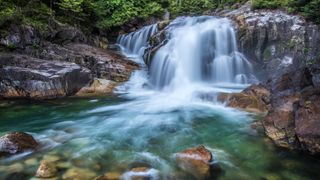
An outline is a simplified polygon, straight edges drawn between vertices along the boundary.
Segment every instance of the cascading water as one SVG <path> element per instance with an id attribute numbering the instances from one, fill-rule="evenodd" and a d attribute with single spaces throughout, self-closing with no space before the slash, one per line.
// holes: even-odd
<path id="1" fill-rule="evenodd" d="M 157 25 L 155 24 L 153 25 L 147 26 L 139 30 L 140 31 L 129 33 L 131 34 L 123 35 L 119 36 L 117 41 L 120 46 L 123 53 L 130 55 L 135 55 L 139 57 L 139 59 L 141 59 L 145 51 L 145 50 L 148 46 L 148 42 L 149 38 L 157 32 Z"/>
<path id="2" fill-rule="evenodd" d="M 175 20 L 167 29 L 169 40 L 166 44 L 157 51 L 152 61 L 150 71 L 151 77 L 150 82 L 156 89 L 184 87 L 189 86 L 195 83 L 203 83 L 203 82 L 215 84 L 249 84 L 248 78 L 252 72 L 252 67 L 250 63 L 237 49 L 237 44 L 234 30 L 229 20 L 220 18 L 208 17 L 183 17 Z"/>

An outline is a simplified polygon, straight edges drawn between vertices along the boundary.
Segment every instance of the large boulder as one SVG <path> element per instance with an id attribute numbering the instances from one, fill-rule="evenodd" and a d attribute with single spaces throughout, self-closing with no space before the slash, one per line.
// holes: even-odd
<path id="1" fill-rule="evenodd" d="M 320 142 L 320 129 L 318 125 L 320 117 L 319 110 L 320 88 L 312 81 L 313 77 L 307 69 L 299 69 L 299 70 L 284 74 L 278 78 L 274 79 L 274 83 L 270 82 L 269 86 L 271 87 L 271 109 L 265 118 L 263 118 L 262 123 L 265 129 L 266 134 L 278 145 L 286 148 L 303 150 L 313 154 L 319 154 L 320 150 L 319 146 Z"/>
<path id="2" fill-rule="evenodd" d="M 42 59 L 51 60 L 56 60 L 70 62 L 75 63 L 90 70 L 94 77 L 98 78 L 103 79 L 111 80 L 117 82 L 123 82 L 128 80 L 131 74 L 135 70 L 139 68 L 138 64 L 126 58 L 117 52 L 106 49 L 99 48 L 91 46 L 86 44 L 76 43 L 70 43 L 62 46 L 55 44 L 47 43 L 44 47 L 40 49 L 28 52 L 30 54 L 38 54 L 38 58 Z"/>
<path id="3" fill-rule="evenodd" d="M 297 137 L 302 148 L 313 154 L 320 153 L 320 98 L 319 94 L 317 95 L 309 96 L 309 97 L 300 101 L 298 105 L 297 110 L 295 113 L 295 126 L 296 124 L 295 130 Z"/>
<path id="4" fill-rule="evenodd" d="M 213 164 L 213 158 L 211 152 L 201 145 L 201 146 L 196 147 L 184 150 L 184 151 L 179 152 L 175 155 L 178 166 L 183 170 L 193 175 L 195 178 L 200 179 L 207 179 L 211 177 L 215 177 L 221 170 L 219 166 Z"/>
<path id="5" fill-rule="evenodd" d="M 223 93 L 218 96 L 218 100 L 221 102 L 225 102 L 229 107 L 237 108 L 248 111 L 253 112 L 263 113 L 267 113 L 269 109 L 270 99 L 270 93 L 268 89 L 262 85 L 252 85 L 244 90 L 240 93 L 233 93 L 229 94 Z"/>
<path id="6" fill-rule="evenodd" d="M 24 151 L 35 150 L 39 145 L 37 141 L 30 135 L 26 133 L 20 132 L 12 132 L 14 133 L 9 133 L 1 137 L 0 138 L 0 158 L 8 156 L 13 155 L 24 152 Z"/>
<path id="7" fill-rule="evenodd" d="M 76 93 L 83 87 L 89 84 L 93 80 L 90 70 L 83 68 L 78 65 L 73 63 L 53 61 L 47 61 L 34 58 L 28 56 L 13 54 L 0 54 L 0 97 L 5 98 L 16 98 L 39 99 L 48 99 L 68 96 Z"/>

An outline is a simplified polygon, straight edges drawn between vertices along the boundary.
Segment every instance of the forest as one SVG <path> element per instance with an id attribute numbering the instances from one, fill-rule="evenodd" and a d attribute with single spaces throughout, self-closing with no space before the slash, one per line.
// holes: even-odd
<path id="1" fill-rule="evenodd" d="M 151 16 L 157 17 L 161 17 L 165 10 L 169 11 L 173 17 L 184 15 L 198 15 L 210 10 L 220 8 L 224 9 L 232 8 L 234 4 L 246 2 L 243 0 L 142 0 L 138 1 L 134 0 L 0 0 L 0 26 L 3 26 L 7 23 L 12 21 L 33 26 L 42 29 L 47 28 L 48 18 L 55 18 L 61 22 L 84 27 L 91 31 L 96 28 L 103 29 L 108 29 L 122 25 L 129 21 L 133 18 L 146 19 Z M 316 23 L 320 23 L 320 0 L 252 0 L 253 8 L 258 9 L 269 9 L 282 8 L 290 13 L 299 14 Z"/>

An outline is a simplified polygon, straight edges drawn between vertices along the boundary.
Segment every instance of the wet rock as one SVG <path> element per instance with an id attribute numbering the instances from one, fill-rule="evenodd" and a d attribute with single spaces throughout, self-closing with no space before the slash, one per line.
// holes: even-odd
<path id="1" fill-rule="evenodd" d="M 13 132 L 0 137 L 0 157 L 9 156 L 9 155 L 13 155 L 24 152 L 25 151 L 31 150 L 35 150 L 38 146 L 39 145 L 35 139 L 30 135 L 26 133 L 20 132 Z"/>
<path id="2" fill-rule="evenodd" d="M 280 98 L 277 101 L 273 103 L 273 105 L 272 109 L 268 114 L 263 120 L 263 125 L 265 129 L 266 134 L 279 146 L 289 148 L 296 148 L 297 144 L 296 138 L 294 130 L 295 125 L 294 114 L 294 103 L 295 103 L 300 100 L 299 99 L 299 95 L 298 94 L 294 95 L 290 95 L 286 97 Z"/>
<path id="3" fill-rule="evenodd" d="M 183 170 L 190 173 L 195 177 L 198 179 L 205 179 L 216 176 L 219 174 L 220 168 L 217 166 L 212 165 L 213 158 L 211 152 L 201 145 L 197 147 L 188 149 L 183 151 L 176 154 L 176 160 L 179 167 Z"/>
<path id="4" fill-rule="evenodd" d="M 121 178 L 121 174 L 117 172 L 110 172 L 108 173 L 107 173 L 101 176 L 95 178 L 95 180 L 120 180 Z"/>
<path id="5" fill-rule="evenodd" d="M 38 160 L 36 158 L 32 158 L 27 160 L 24 162 L 25 165 L 30 166 L 34 166 L 38 165 Z"/>
<path id="6" fill-rule="evenodd" d="M 25 166 L 21 163 L 14 163 L 14 164 L 7 166 L 0 166 L 0 171 L 5 172 L 13 173 L 16 172 L 22 172 L 25 168 Z"/>
<path id="7" fill-rule="evenodd" d="M 68 170 L 63 174 L 62 179 L 67 180 L 83 180 L 94 179 L 92 178 L 96 177 L 96 173 L 95 173 L 92 171 L 88 169 L 78 168 L 72 168 Z"/>
<path id="8" fill-rule="evenodd" d="M 0 97 L 7 98 L 16 98 L 39 99 L 49 99 L 68 96 L 77 93 L 80 89 L 88 84 L 92 81 L 92 76 L 89 70 L 81 67 L 73 63 L 50 61 L 46 61 L 22 55 L 12 54 L 2 54 L 0 57 L 0 65 L 4 67 L 0 69 Z"/>
<path id="9" fill-rule="evenodd" d="M 312 77 L 305 69 L 300 70 L 287 73 L 274 80 L 275 83 L 271 83 L 271 109 L 266 117 L 262 121 L 266 134 L 273 140 L 276 145 L 292 149 L 304 150 L 312 154 L 320 154 L 320 132 L 319 121 L 320 115 L 318 110 L 319 106 L 320 93 L 320 89 L 310 84 Z"/>
<path id="10" fill-rule="evenodd" d="M 45 155 L 43 156 L 43 160 L 45 160 L 47 162 L 56 162 L 62 159 L 61 158 L 61 157 L 57 155 L 49 154 L 51 155 Z"/>
<path id="11" fill-rule="evenodd" d="M 71 168 L 72 164 L 69 162 L 57 162 L 57 165 L 56 165 L 58 169 L 67 169 Z"/>
<path id="12" fill-rule="evenodd" d="M 58 172 L 57 169 L 56 164 L 53 162 L 49 162 L 45 160 L 42 160 L 38 169 L 36 173 L 36 177 L 41 178 L 51 178 L 55 176 L 56 176 L 57 172 Z"/>
<path id="13" fill-rule="evenodd" d="M 241 109 L 252 112 L 256 112 L 267 113 L 269 109 L 270 99 L 270 92 L 264 86 L 260 85 L 252 85 L 240 93 L 235 93 L 229 94 L 223 93 L 218 96 L 218 100 L 221 102 L 226 102 L 227 106 Z"/>
<path id="14" fill-rule="evenodd" d="M 77 96 L 96 96 L 110 94 L 112 93 L 114 89 L 118 84 L 116 82 L 104 79 L 99 79 L 95 78 L 91 85 L 89 87 L 85 87 L 80 90 L 76 95 Z"/>
<path id="15" fill-rule="evenodd" d="M 317 95 L 301 101 L 300 102 L 298 106 L 298 110 L 295 113 L 295 128 L 296 134 L 303 149 L 304 149 L 313 154 L 320 153 L 320 96 L 318 95 Z"/>

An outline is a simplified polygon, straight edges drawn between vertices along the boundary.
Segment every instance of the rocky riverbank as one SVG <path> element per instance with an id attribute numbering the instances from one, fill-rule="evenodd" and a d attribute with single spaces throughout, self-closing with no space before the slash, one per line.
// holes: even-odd
<path id="1" fill-rule="evenodd" d="M 86 36 L 80 29 L 65 25 L 61 25 L 56 22 L 54 27 L 51 32 L 41 32 L 32 27 L 12 25 L 7 31 L 9 33 L 0 35 L 0 98 L 9 99 L 51 99 L 75 95 L 80 91 L 81 96 L 92 95 L 103 95 L 111 92 L 115 84 L 126 81 L 130 76 L 132 71 L 138 68 L 137 64 L 127 59 L 115 51 L 108 49 L 108 39 L 97 36 Z M 98 78 L 102 81 L 107 80 L 108 84 L 105 83 L 97 88 L 89 88 L 97 85 Z"/>

